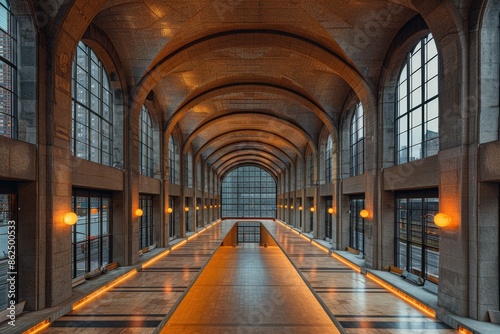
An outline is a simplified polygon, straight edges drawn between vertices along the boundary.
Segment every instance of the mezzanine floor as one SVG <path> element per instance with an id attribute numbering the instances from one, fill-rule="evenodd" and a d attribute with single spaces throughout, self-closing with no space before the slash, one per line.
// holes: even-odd
<path id="1" fill-rule="evenodd" d="M 152 263 L 144 264 L 140 270 L 94 299 L 55 321 L 44 333 L 292 333 L 448 333 L 455 332 L 443 323 L 431 318 L 356 271 L 345 265 L 280 223 L 272 221 L 263 221 L 264 225 L 281 247 L 266 247 L 253 246 L 218 247 L 235 222 L 231 220 L 225 220 L 205 230 Z"/>

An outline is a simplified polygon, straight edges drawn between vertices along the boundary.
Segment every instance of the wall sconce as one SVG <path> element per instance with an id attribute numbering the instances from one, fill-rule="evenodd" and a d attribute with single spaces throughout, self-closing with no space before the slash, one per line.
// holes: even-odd
<path id="1" fill-rule="evenodd" d="M 196 207 L 197 212 L 200 208 L 199 206 L 196 206 Z"/>
<path id="2" fill-rule="evenodd" d="M 189 207 L 187 205 L 184 209 L 185 212 L 188 212 L 189 211 Z"/>
<path id="3" fill-rule="evenodd" d="M 441 228 L 448 226 L 451 222 L 451 217 L 448 215 L 444 213 L 437 213 L 436 215 L 428 214 L 424 215 L 424 217 L 428 216 L 432 216 L 435 225 Z"/>
<path id="4" fill-rule="evenodd" d="M 135 210 L 135 214 L 137 217 L 141 217 L 143 214 L 143 210 L 139 208 Z"/>
<path id="5" fill-rule="evenodd" d="M 359 213 L 362 218 L 366 218 L 370 215 L 369 214 L 368 210 L 364 209 L 359 212 L 361 213 Z"/>
<path id="6" fill-rule="evenodd" d="M 302 208 L 304 207 L 300 206 L 298 207 L 299 211 L 302 211 L 304 209 Z"/>
<path id="7" fill-rule="evenodd" d="M 207 206 L 205 204 L 203 208 L 206 209 L 207 209 Z"/>
<path id="8" fill-rule="evenodd" d="M 68 225 L 75 225 L 78 220 L 78 216 L 73 212 L 67 212 L 69 213 L 64 214 L 63 218 L 63 222 Z"/>
<path id="9" fill-rule="evenodd" d="M 169 214 L 173 212 L 173 209 L 169 207 L 168 209 L 167 207 L 167 213 L 169 213 Z"/>
<path id="10" fill-rule="evenodd" d="M 286 205 L 283 207 L 286 209 L 289 207 Z"/>
<path id="11" fill-rule="evenodd" d="M 292 209 L 293 211 L 294 207 L 293 204 L 292 206 L 291 204 L 290 209 Z"/>
<path id="12" fill-rule="evenodd" d="M 310 210 L 310 212 L 315 212 L 315 207 L 311 207 Z"/>
<path id="13" fill-rule="evenodd" d="M 332 208 L 328 208 L 328 212 L 329 214 L 333 214 L 334 213 L 334 209 Z"/>

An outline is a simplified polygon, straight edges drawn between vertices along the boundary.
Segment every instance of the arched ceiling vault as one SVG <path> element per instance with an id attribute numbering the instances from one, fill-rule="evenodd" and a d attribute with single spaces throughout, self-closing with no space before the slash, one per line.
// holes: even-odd
<path id="1" fill-rule="evenodd" d="M 252 165 L 260 167 L 264 169 L 270 173 L 277 180 L 279 173 L 275 167 L 266 162 L 261 160 L 257 157 L 251 156 L 245 157 L 239 157 L 232 160 L 228 162 L 223 166 L 222 166 L 217 170 L 219 171 L 217 175 L 222 179 L 226 175 L 231 171 L 238 167 L 245 165 Z"/>
<path id="2" fill-rule="evenodd" d="M 342 109 L 347 97 L 354 92 L 369 112 L 377 108 L 376 94 L 387 51 L 400 29 L 418 13 L 411 0 L 376 1 L 350 0 L 311 1 L 307 0 L 281 1 L 261 1 L 249 0 L 229 1 L 222 7 L 219 1 L 205 0 L 180 1 L 136 0 L 101 0 L 93 2 L 74 0 L 75 6 L 85 9 L 88 17 L 107 37 L 119 57 L 120 72 L 131 100 L 124 102 L 130 105 L 135 119 L 146 98 L 150 97 L 161 110 L 165 139 L 174 131 L 181 135 L 183 152 L 192 151 L 195 159 L 200 158 L 220 176 L 239 165 L 248 164 L 262 166 L 276 177 L 294 161 L 302 161 L 308 146 L 317 152 L 321 132 L 327 131 L 338 140 Z M 84 20 L 70 10 L 67 18 L 59 18 L 61 28 L 71 31 L 72 41 L 83 35 L 78 29 L 82 24 L 70 29 L 72 20 Z"/>
<path id="3" fill-rule="evenodd" d="M 215 117 L 211 119 L 192 131 L 185 140 L 183 148 L 184 153 L 191 144 L 196 151 L 207 142 L 213 138 L 229 132 L 234 132 L 248 130 L 263 130 L 277 135 L 284 136 L 293 140 L 294 145 L 301 148 L 301 150 L 305 150 L 308 144 L 314 146 L 314 143 L 308 132 L 303 129 L 298 125 L 272 114 L 268 114 L 261 112 L 236 111 L 228 114 Z"/>
<path id="4" fill-rule="evenodd" d="M 274 156 L 278 159 L 285 164 L 293 162 L 293 158 L 289 157 L 286 153 L 279 148 L 263 141 L 256 141 L 246 140 L 244 141 L 234 142 L 228 143 L 224 146 L 219 147 L 210 155 L 206 159 L 207 163 L 212 163 L 224 155 L 233 152 L 241 152 L 246 149 L 266 151 Z"/>
<path id="5" fill-rule="evenodd" d="M 290 164 L 292 160 L 286 158 L 288 157 L 276 148 L 269 145 L 243 142 L 235 145 L 228 145 L 219 149 L 215 152 L 207 159 L 207 163 L 211 165 L 215 168 L 217 167 L 219 162 L 224 161 L 229 158 L 235 156 L 244 156 L 247 154 L 253 155 L 258 154 L 262 157 L 268 158 L 270 162 L 277 166 L 283 171 L 289 163 Z"/>
<path id="6" fill-rule="evenodd" d="M 205 144 L 195 153 L 194 157 L 195 161 L 200 155 L 203 156 L 205 161 L 208 161 L 210 155 L 223 145 L 230 145 L 245 142 L 265 143 L 269 145 L 272 145 L 277 148 L 281 147 L 282 152 L 288 156 L 291 159 L 295 161 L 298 159 L 304 160 L 302 153 L 296 146 L 286 138 L 272 133 L 266 130 L 237 130 L 235 131 L 226 133 L 214 138 Z"/>
<path id="7" fill-rule="evenodd" d="M 213 169 L 217 174 L 221 170 L 227 165 L 234 161 L 252 158 L 260 161 L 270 166 L 273 166 L 273 170 L 278 173 L 284 169 L 287 166 L 278 160 L 274 159 L 273 155 L 263 151 L 248 149 L 237 152 L 233 152 L 229 153 L 225 156 L 221 157 L 212 164 Z"/>

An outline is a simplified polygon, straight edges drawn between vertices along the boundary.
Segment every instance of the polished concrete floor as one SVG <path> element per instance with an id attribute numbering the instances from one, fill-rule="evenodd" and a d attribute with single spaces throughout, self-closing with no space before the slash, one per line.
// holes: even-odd
<path id="1" fill-rule="evenodd" d="M 166 324 L 161 333 L 319 333 L 340 333 L 308 287 L 278 246 L 262 248 L 255 244 L 241 244 L 237 247 L 221 247 L 214 256 Z"/>
<path id="2" fill-rule="evenodd" d="M 223 221 L 202 233 L 108 291 L 93 301 L 55 321 L 44 333 L 152 333 L 161 329 L 167 333 L 338 333 L 329 314 L 333 316 L 341 332 L 352 333 L 450 333 L 454 331 L 441 322 L 428 317 L 407 303 L 376 284 L 363 275 L 352 270 L 283 225 L 270 221 L 264 221 L 264 225 L 277 241 L 281 247 L 218 247 L 235 221 Z"/>
<path id="3" fill-rule="evenodd" d="M 456 333 L 456 331 L 439 321 L 434 320 L 369 279 L 365 275 L 358 273 L 332 257 L 322 249 L 315 246 L 309 241 L 281 224 L 270 221 L 263 221 L 264 225 L 282 248 L 292 262 L 347 333 L 433 333 Z"/>

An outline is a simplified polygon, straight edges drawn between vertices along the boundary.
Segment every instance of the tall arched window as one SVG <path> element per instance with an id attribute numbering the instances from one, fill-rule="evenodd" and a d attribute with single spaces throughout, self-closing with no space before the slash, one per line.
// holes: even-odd
<path id="1" fill-rule="evenodd" d="M 356 106 L 352 119 L 351 118 L 350 147 L 351 156 L 350 163 L 350 175 L 353 176 L 360 175 L 364 173 L 364 114 L 362 105 L 359 102 Z"/>
<path id="2" fill-rule="evenodd" d="M 77 157 L 110 166 L 112 165 L 113 131 L 113 119 L 112 96 L 108 76 L 101 62 L 91 48 L 81 42 L 79 42 L 73 64 L 72 110 L 72 118 L 73 122 L 72 133 L 72 153 Z"/>
<path id="3" fill-rule="evenodd" d="M 324 174 L 325 176 L 325 183 L 330 183 L 332 179 L 332 159 L 333 143 L 331 135 L 328 135 L 327 142 L 326 140 L 325 155 L 325 160 L 324 158 L 325 164 Z"/>
<path id="4" fill-rule="evenodd" d="M 9 3 L 5 0 L 0 0 L 0 135 L 12 138 L 17 138 L 17 64 L 16 57 L 17 41 L 16 34 L 17 36 L 16 22 L 10 10 Z"/>
<path id="5" fill-rule="evenodd" d="M 193 156 L 191 152 L 188 152 L 185 157 L 185 169 L 184 167 L 185 174 L 184 178 L 185 180 L 184 182 L 185 186 L 189 187 L 193 187 L 193 172 L 192 174 L 193 168 Z"/>
<path id="6" fill-rule="evenodd" d="M 169 169 L 170 173 L 169 174 L 169 182 L 172 184 L 178 184 L 179 180 L 178 175 L 179 171 L 177 167 L 178 161 L 178 147 L 175 141 L 173 136 L 170 136 L 169 141 Z"/>
<path id="7" fill-rule="evenodd" d="M 141 110 L 139 121 L 139 173 L 148 177 L 152 177 L 154 173 L 153 166 L 153 131 L 152 122 L 149 111 L 144 105 Z"/>
<path id="8" fill-rule="evenodd" d="M 296 174 L 296 190 L 302 189 L 304 187 L 303 183 L 304 167 L 304 163 L 302 159 L 298 159 L 297 163 Z"/>
<path id="9" fill-rule="evenodd" d="M 439 131 L 438 126 L 439 104 L 438 98 L 439 94 L 438 81 L 438 52 L 433 38 L 430 34 L 420 40 L 413 50 L 409 52 L 400 74 L 396 90 L 395 147 L 396 154 L 395 161 L 397 165 L 437 154 L 439 149 Z"/>
<path id="10" fill-rule="evenodd" d="M 263 169 L 255 166 L 244 166 L 239 167 L 227 174 L 222 181 L 222 217 L 266 217 L 275 218 L 275 213 L 277 186 L 275 180 L 271 174 Z"/>
<path id="11" fill-rule="evenodd" d="M 309 164 L 307 165 L 308 171 L 307 169 L 308 174 L 307 176 L 308 178 L 308 182 L 309 186 L 314 186 L 314 181 L 315 183 L 314 176 L 314 154 L 311 152 L 308 156 L 307 163 Z"/>

